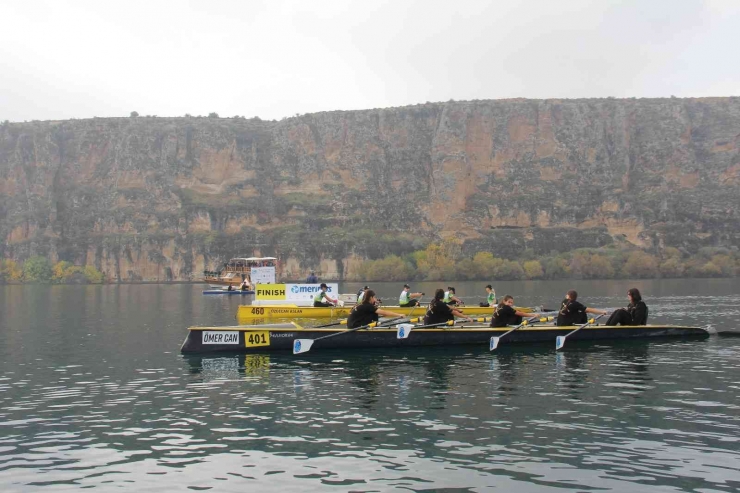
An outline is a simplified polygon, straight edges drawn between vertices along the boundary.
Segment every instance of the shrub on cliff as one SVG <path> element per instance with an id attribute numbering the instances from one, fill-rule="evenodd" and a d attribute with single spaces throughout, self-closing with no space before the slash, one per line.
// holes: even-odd
<path id="1" fill-rule="evenodd" d="M 82 267 L 73 265 L 73 264 L 67 261 L 60 261 L 52 267 L 52 282 L 57 283 L 80 282 L 84 282 L 85 280 Z"/>
<path id="2" fill-rule="evenodd" d="M 53 273 L 51 264 L 47 258 L 39 256 L 34 256 L 25 261 L 23 265 L 24 279 L 29 282 L 49 282 L 52 278 Z"/>
<path id="3" fill-rule="evenodd" d="M 104 279 L 104 275 L 93 266 L 88 265 L 84 268 L 83 272 L 86 279 L 89 283 L 97 284 L 102 283 Z"/>

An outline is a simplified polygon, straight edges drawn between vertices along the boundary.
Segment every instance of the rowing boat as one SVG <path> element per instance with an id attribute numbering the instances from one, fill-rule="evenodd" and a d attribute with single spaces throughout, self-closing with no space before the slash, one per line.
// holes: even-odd
<path id="1" fill-rule="evenodd" d="M 348 316 L 353 307 L 349 306 L 341 307 L 307 307 L 295 305 L 239 305 L 236 317 L 239 323 L 247 323 L 253 319 L 278 318 L 340 318 Z M 422 315 L 428 310 L 426 306 L 409 307 L 389 306 L 383 305 L 381 309 L 404 315 L 414 314 Z M 494 311 L 492 307 L 466 306 L 456 308 L 469 316 L 489 315 Z M 532 312 L 533 308 L 516 308 L 521 311 Z"/>
<path id="2" fill-rule="evenodd" d="M 210 290 L 203 290 L 202 293 L 204 295 L 250 295 L 256 293 L 252 290 L 242 290 L 236 289 L 229 291 L 225 289 L 212 289 Z"/>
<path id="3" fill-rule="evenodd" d="M 215 352 L 234 352 L 293 351 L 295 339 L 316 339 L 341 332 L 345 332 L 347 328 L 305 328 L 296 323 L 284 324 L 220 327 L 190 327 L 181 349 L 182 353 Z M 492 336 L 499 336 L 508 331 L 508 327 L 498 328 L 476 325 L 464 326 L 413 329 L 406 338 L 398 339 L 396 327 L 379 328 L 353 331 L 339 336 L 315 341 L 314 349 L 331 348 L 351 349 L 366 348 L 387 348 L 417 346 L 480 345 L 487 347 Z M 667 325 L 625 326 L 608 326 L 590 325 L 573 334 L 569 340 L 582 341 L 668 337 L 692 338 L 708 336 L 713 330 L 709 328 Z M 566 336 L 575 327 L 547 325 L 531 325 L 512 332 L 506 339 L 506 344 L 537 343 L 554 343 L 557 336 Z"/>

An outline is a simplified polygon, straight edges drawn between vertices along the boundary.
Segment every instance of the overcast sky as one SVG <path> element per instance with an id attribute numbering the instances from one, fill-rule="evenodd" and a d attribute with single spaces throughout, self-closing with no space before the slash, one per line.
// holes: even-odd
<path id="1" fill-rule="evenodd" d="M 124 116 L 135 110 L 142 115 L 172 116 L 217 114 L 278 119 L 298 113 L 400 106 L 431 101 L 513 98 L 648 97 L 740 96 L 740 0 L 657 0 L 587 1 L 583 0 L 503 1 L 427 0 L 289 1 L 207 0 L 203 1 L 111 0 L 0 0 L 0 119 L 12 121 Z"/>

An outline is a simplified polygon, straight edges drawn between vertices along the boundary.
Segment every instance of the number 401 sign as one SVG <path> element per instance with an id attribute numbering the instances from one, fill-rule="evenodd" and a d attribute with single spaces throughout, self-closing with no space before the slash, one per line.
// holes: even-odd
<path id="1" fill-rule="evenodd" d="M 269 331 L 254 331 L 252 332 L 245 332 L 245 346 L 248 347 L 269 346 L 270 344 Z"/>

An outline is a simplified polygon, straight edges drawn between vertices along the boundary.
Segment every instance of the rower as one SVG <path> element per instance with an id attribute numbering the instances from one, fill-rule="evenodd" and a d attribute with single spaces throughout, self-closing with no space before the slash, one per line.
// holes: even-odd
<path id="1" fill-rule="evenodd" d="M 480 307 L 494 307 L 496 304 L 496 297 L 495 290 L 493 289 L 491 284 L 487 284 L 485 288 L 487 294 L 486 301 L 480 303 Z"/>
<path id="2" fill-rule="evenodd" d="M 357 296 L 357 304 L 359 304 L 363 301 L 365 294 L 366 291 L 370 289 L 369 288 L 367 285 L 358 291 Z"/>
<path id="3" fill-rule="evenodd" d="M 444 294 L 443 302 L 449 305 L 464 305 L 464 302 L 455 296 L 456 292 L 454 287 L 448 287 L 446 292 Z"/>
<path id="4" fill-rule="evenodd" d="M 514 302 L 513 296 L 509 295 L 505 295 L 501 303 L 498 304 L 495 309 L 492 317 L 490 327 L 505 327 L 509 325 L 520 325 L 524 317 L 531 317 L 535 315 L 534 313 L 528 313 L 519 311 L 513 308 Z"/>
<path id="5" fill-rule="evenodd" d="M 423 293 L 410 293 L 410 287 L 408 284 L 404 284 L 403 289 L 399 297 L 399 307 L 413 307 L 419 305 L 419 298 L 425 294 Z"/>
<path id="6" fill-rule="evenodd" d="M 376 304 L 376 296 L 373 290 L 367 289 L 364 293 L 364 297 L 362 302 L 357 304 L 351 311 L 347 320 L 347 327 L 350 329 L 365 326 L 378 321 L 379 316 L 390 317 L 403 317 L 403 315 L 379 308 Z"/>
<path id="7" fill-rule="evenodd" d="M 331 307 L 335 306 L 338 302 L 338 300 L 330 298 L 327 294 L 328 287 L 325 283 L 321 283 L 320 289 L 314 297 L 314 307 Z M 322 301 L 324 299 L 328 300 L 326 302 Z"/>
<path id="8" fill-rule="evenodd" d="M 648 316 L 648 307 L 642 299 L 640 292 L 637 288 L 630 288 L 627 294 L 629 301 L 629 305 L 625 308 L 619 308 L 613 312 L 606 323 L 607 326 L 626 325 L 631 326 L 646 325 Z"/>
<path id="9" fill-rule="evenodd" d="M 561 307 L 557 317 L 556 324 L 558 326 L 566 326 L 578 324 L 583 324 L 587 322 L 587 313 L 598 314 L 606 314 L 606 311 L 592 308 L 589 308 L 577 301 L 578 294 L 574 289 L 567 292 L 566 297 L 561 304 Z"/>
<path id="10" fill-rule="evenodd" d="M 234 289 L 233 290 L 233 285 L 231 284 L 229 284 L 227 290 L 228 291 L 233 291 Z"/>
<path id="11" fill-rule="evenodd" d="M 465 315 L 460 311 L 455 308 L 450 307 L 447 303 L 444 302 L 445 292 L 444 290 L 440 288 L 435 291 L 434 299 L 430 302 L 428 310 L 424 318 L 424 325 L 429 325 L 447 322 L 450 320 L 454 320 L 455 316 L 460 317 L 468 321 L 472 322 L 473 320 Z"/>

